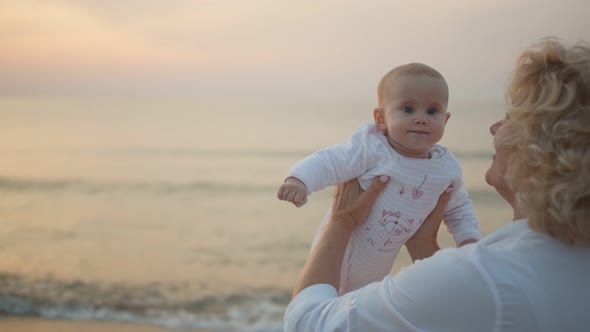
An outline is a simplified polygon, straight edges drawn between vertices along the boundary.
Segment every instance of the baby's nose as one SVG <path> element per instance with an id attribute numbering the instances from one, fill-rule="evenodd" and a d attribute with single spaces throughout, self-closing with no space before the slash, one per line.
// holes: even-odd
<path id="1" fill-rule="evenodd" d="M 414 120 L 414 123 L 417 125 L 426 125 L 427 123 L 427 119 L 425 117 L 421 116 L 416 116 Z"/>

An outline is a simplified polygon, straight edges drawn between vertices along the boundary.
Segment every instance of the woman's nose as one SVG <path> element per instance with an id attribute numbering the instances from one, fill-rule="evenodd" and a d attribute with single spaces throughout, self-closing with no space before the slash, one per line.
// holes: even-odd
<path id="1" fill-rule="evenodd" d="M 495 123 L 491 125 L 489 129 L 491 134 L 494 136 L 496 133 L 501 123 L 501 121 L 499 121 L 495 122 Z"/>

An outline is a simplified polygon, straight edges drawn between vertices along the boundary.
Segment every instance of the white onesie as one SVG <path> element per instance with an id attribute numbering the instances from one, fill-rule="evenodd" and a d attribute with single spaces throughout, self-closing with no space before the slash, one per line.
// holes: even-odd
<path id="1" fill-rule="evenodd" d="M 371 282 L 378 281 L 390 273 L 394 261 L 404 243 L 418 228 L 435 206 L 441 193 L 447 190 L 453 190 L 445 212 L 445 222 L 457 245 L 468 239 L 480 239 L 479 222 L 473 212 L 471 202 L 462 186 L 461 171 L 459 163 L 447 148 L 439 145 L 433 145 L 430 150 L 431 159 L 416 159 L 402 156 L 390 146 L 385 135 L 372 124 L 364 124 L 347 141 L 318 151 L 295 164 L 288 175 L 301 180 L 306 186 L 309 194 L 313 192 L 357 178 L 363 189 L 367 188 L 375 176 L 388 175 L 391 179 L 386 189 L 381 193 L 365 223 L 355 229 L 348 244 L 342 266 L 339 295 L 361 287 Z M 329 212 L 317 231 L 314 245 L 322 229 L 328 221 Z"/>

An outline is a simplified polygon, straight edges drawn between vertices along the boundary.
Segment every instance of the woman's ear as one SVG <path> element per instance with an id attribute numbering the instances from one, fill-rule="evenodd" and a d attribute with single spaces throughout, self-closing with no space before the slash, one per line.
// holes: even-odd
<path id="1" fill-rule="evenodd" d="M 375 108 L 373 112 L 374 117 L 374 121 L 376 126 L 379 130 L 385 130 L 386 128 L 384 114 L 384 112 L 382 108 Z"/>

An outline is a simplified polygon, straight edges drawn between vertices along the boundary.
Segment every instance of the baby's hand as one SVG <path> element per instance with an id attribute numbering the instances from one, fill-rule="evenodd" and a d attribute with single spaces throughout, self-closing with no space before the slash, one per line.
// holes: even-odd
<path id="1" fill-rule="evenodd" d="M 301 207 L 303 205 L 307 202 L 307 188 L 303 182 L 293 177 L 288 177 L 285 181 L 280 187 L 277 196 L 280 200 L 288 201 L 292 203 L 297 207 Z"/>

